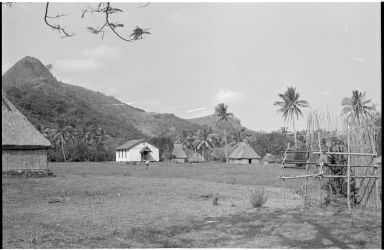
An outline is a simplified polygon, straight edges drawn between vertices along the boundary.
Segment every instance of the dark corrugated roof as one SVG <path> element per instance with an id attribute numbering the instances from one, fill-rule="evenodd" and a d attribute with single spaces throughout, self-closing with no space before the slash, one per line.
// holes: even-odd
<path id="1" fill-rule="evenodd" d="M 9 148 L 17 149 L 20 148 L 46 148 L 51 146 L 51 144 L 28 120 L 9 100 L 6 96 L 5 92 L 2 90 L 2 149 Z"/>
<path id="2" fill-rule="evenodd" d="M 236 147 L 232 152 L 228 158 L 233 159 L 260 159 L 261 157 L 256 153 L 254 149 L 249 146 L 250 145 L 245 142 L 239 142 Z"/>
<path id="3" fill-rule="evenodd" d="M 129 149 L 145 141 L 145 139 L 140 139 L 136 140 L 131 140 L 124 143 L 115 149 Z"/>
<path id="4" fill-rule="evenodd" d="M 173 156 L 178 159 L 187 159 L 188 157 L 184 151 L 183 148 L 182 144 L 174 144 L 174 147 L 172 153 Z"/>

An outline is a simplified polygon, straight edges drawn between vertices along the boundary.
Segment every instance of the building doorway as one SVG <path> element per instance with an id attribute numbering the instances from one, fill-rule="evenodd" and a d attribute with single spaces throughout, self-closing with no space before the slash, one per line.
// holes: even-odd
<path id="1" fill-rule="evenodd" d="M 141 161 L 153 161 L 153 158 L 151 154 L 153 152 L 148 148 L 150 147 L 146 146 L 140 150 L 141 156 Z"/>

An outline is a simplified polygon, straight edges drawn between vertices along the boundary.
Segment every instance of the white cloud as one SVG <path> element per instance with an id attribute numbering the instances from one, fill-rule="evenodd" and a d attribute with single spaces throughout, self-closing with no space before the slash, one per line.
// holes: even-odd
<path id="1" fill-rule="evenodd" d="M 233 91 L 225 90 L 220 90 L 215 96 L 214 98 L 216 102 L 236 102 L 243 99 L 244 97 L 242 93 Z"/>
<path id="2" fill-rule="evenodd" d="M 70 72 L 75 72 L 88 71 L 97 69 L 101 66 L 99 62 L 92 59 L 66 59 L 62 60 L 59 60 L 54 64 L 56 69 L 59 71 Z"/>
<path id="3" fill-rule="evenodd" d="M 352 59 L 361 63 L 364 63 L 365 61 L 366 60 L 356 57 L 352 56 L 354 57 L 351 57 Z"/>
<path id="4" fill-rule="evenodd" d="M 194 112 L 187 113 L 187 115 L 184 115 L 180 114 L 180 118 L 181 117 L 185 119 L 189 119 L 193 118 L 202 117 L 210 115 L 212 115 L 213 111 L 214 110 L 207 109 L 203 109 L 205 110 L 201 110 Z"/>
<path id="5" fill-rule="evenodd" d="M 134 101 L 128 102 L 127 103 L 128 105 L 139 104 L 144 104 L 149 102 L 150 101 L 152 100 L 148 98 L 144 99 Z"/>
<path id="6" fill-rule="evenodd" d="M 82 51 L 82 55 L 85 57 L 90 58 L 116 58 L 123 52 L 117 47 L 100 46 L 92 49 L 87 49 Z"/>
<path id="7" fill-rule="evenodd" d="M 202 108 L 200 108 L 192 109 L 185 112 L 187 113 L 195 112 L 205 110 L 208 108 L 204 107 Z"/>
<path id="8" fill-rule="evenodd" d="M 12 66 L 10 62 L 2 62 L 2 74 L 3 74 Z"/>

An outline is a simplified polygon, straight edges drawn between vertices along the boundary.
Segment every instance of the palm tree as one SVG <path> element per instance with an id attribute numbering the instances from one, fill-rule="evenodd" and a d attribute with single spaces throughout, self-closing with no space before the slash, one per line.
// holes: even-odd
<path id="1" fill-rule="evenodd" d="M 206 126 L 203 126 L 201 130 L 199 130 L 196 136 L 195 147 L 195 149 L 199 150 L 202 149 L 202 154 L 205 158 L 205 149 L 212 149 L 216 143 L 217 142 L 217 138 L 215 134 L 212 133 L 212 129 L 205 125 Z"/>
<path id="2" fill-rule="evenodd" d="M 361 92 L 358 90 L 353 90 L 352 93 L 352 97 L 347 97 L 342 100 L 342 107 L 343 105 L 342 113 L 347 119 L 349 121 L 354 121 L 358 123 L 360 126 L 362 121 L 368 121 L 368 118 L 372 118 L 372 111 L 374 111 L 374 107 L 371 103 L 370 99 L 366 100 L 365 97 L 366 93 L 365 92 Z"/>
<path id="3" fill-rule="evenodd" d="M 228 105 L 226 105 L 223 103 L 219 103 L 215 108 L 215 113 L 218 117 L 219 115 L 219 120 L 217 121 L 216 126 L 218 125 L 220 126 L 218 127 L 223 126 L 224 136 L 225 148 L 226 162 L 228 165 L 228 159 L 227 140 L 226 131 L 225 126 L 230 125 L 232 128 L 232 125 L 230 121 L 230 119 L 234 117 L 233 113 L 229 113 L 228 110 Z"/>
<path id="4" fill-rule="evenodd" d="M 273 104 L 276 106 L 279 106 L 278 112 L 282 112 L 284 120 L 290 122 L 288 121 L 292 120 L 293 129 L 294 131 L 295 147 L 297 147 L 297 142 L 295 124 L 295 119 L 299 119 L 299 115 L 303 117 L 303 114 L 300 108 L 304 108 L 309 107 L 309 103 L 305 100 L 300 100 L 300 95 L 296 90 L 296 88 L 290 87 L 289 86 L 285 93 L 277 95 L 283 100 L 281 101 L 277 101 Z"/>
<path id="5" fill-rule="evenodd" d="M 372 145 L 372 142 L 376 140 L 374 139 L 375 135 L 375 131 L 376 131 L 374 122 L 375 120 L 375 110 L 376 108 L 374 104 L 372 104 L 370 99 L 367 100 L 365 96 L 367 92 L 361 92 L 358 90 L 352 90 L 352 96 L 350 97 L 343 98 L 342 103 L 343 108 L 341 113 L 346 119 L 347 123 L 353 126 L 357 127 L 362 128 L 363 138 L 368 138 L 369 145 Z"/>
<path id="6" fill-rule="evenodd" d="M 75 131 L 76 139 L 82 144 L 88 146 L 86 145 L 91 145 L 94 141 L 95 137 L 94 128 L 91 124 L 90 126 L 85 125 L 81 125 L 83 126 L 79 126 L 79 128 Z"/>
<path id="7" fill-rule="evenodd" d="M 54 145 L 62 147 L 61 148 L 64 161 L 65 163 L 66 161 L 65 148 L 65 144 L 71 139 L 73 135 L 72 133 L 74 130 L 72 126 L 65 126 L 65 123 L 62 121 L 58 121 L 58 125 L 57 128 L 47 130 L 46 134 L 49 135 L 46 137 L 50 138 L 51 141 Z"/>
<path id="8" fill-rule="evenodd" d="M 251 135 L 247 134 L 245 129 L 244 127 L 239 130 L 236 130 L 236 131 L 232 133 L 232 142 L 236 144 L 237 143 L 242 142 L 248 139 L 250 136 Z"/>

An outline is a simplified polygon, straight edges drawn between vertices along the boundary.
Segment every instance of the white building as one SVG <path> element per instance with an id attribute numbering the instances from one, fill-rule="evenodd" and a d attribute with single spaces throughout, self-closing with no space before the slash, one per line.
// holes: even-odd
<path id="1" fill-rule="evenodd" d="M 150 144 L 144 139 L 139 139 L 141 140 L 134 140 L 128 141 L 116 148 L 116 162 L 139 162 L 148 160 L 151 161 L 159 161 L 159 149 L 156 147 Z"/>

